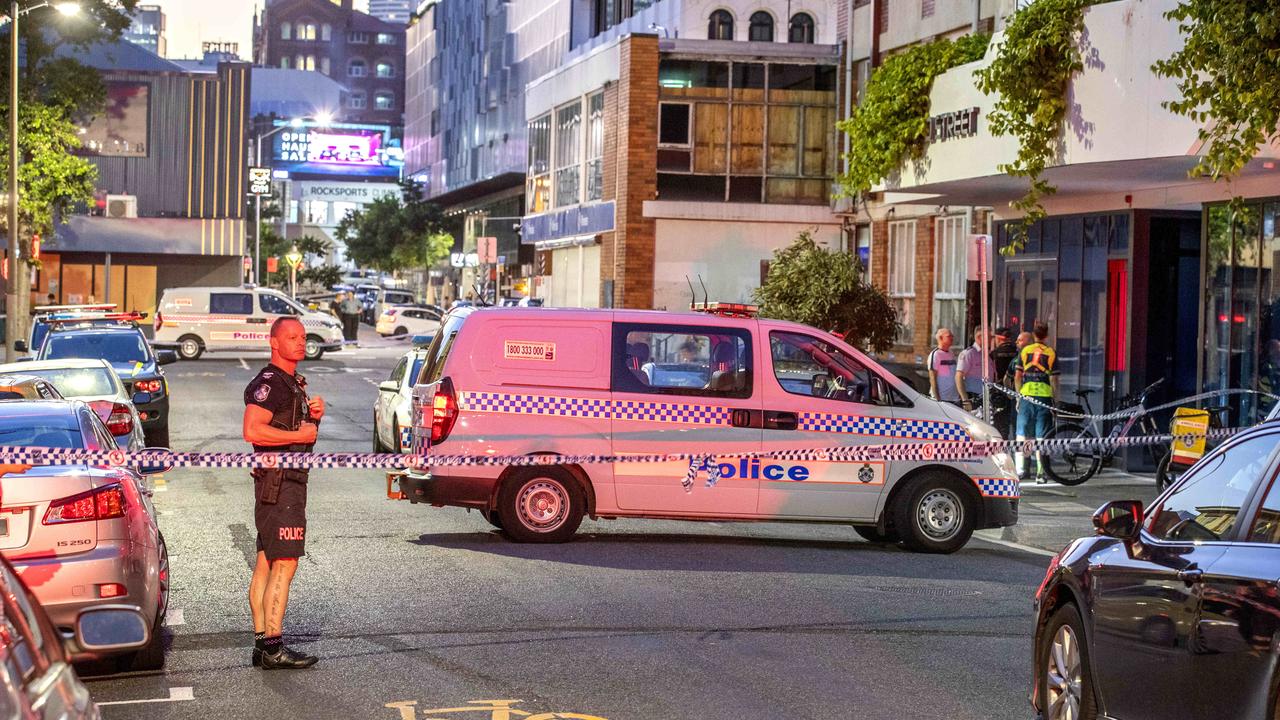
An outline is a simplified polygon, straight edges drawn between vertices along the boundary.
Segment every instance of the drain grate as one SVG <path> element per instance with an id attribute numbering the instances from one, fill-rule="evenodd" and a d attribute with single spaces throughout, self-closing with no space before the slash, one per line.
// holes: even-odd
<path id="1" fill-rule="evenodd" d="M 983 595 L 980 591 L 976 591 L 947 588 L 912 586 L 875 586 L 870 589 L 883 592 L 922 597 L 975 597 Z"/>

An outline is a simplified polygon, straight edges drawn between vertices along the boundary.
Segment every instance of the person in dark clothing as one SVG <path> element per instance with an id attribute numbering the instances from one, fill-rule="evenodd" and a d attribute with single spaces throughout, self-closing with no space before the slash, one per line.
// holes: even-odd
<path id="1" fill-rule="evenodd" d="M 297 569 L 298 560 L 305 553 L 307 470 L 260 466 L 252 472 L 255 482 L 255 522 L 257 533 L 257 558 L 248 592 L 256 639 L 251 664 L 267 669 L 302 669 L 315 664 L 318 658 L 283 646 L 282 624 L 289 597 L 289 589 Z M 271 362 L 246 386 L 242 435 L 257 453 L 308 452 L 313 448 L 325 407 L 322 397 L 307 397 L 304 377 L 296 373 L 297 363 L 305 357 L 306 330 L 296 316 L 277 318 L 270 330 Z"/>
<path id="2" fill-rule="evenodd" d="M 358 334 L 361 304 L 353 294 L 348 294 L 341 303 L 339 309 L 344 329 L 344 337 L 346 341 L 358 344 Z"/>
<path id="3" fill-rule="evenodd" d="M 1011 388 L 1010 368 L 1019 353 L 1013 339 L 1013 333 L 1009 328 L 1002 326 L 994 330 L 995 342 L 990 354 L 994 369 L 995 382 Z M 992 423 L 1006 438 L 1012 437 L 1014 429 L 1013 399 L 997 390 L 993 390 L 990 395 L 993 407 Z"/>

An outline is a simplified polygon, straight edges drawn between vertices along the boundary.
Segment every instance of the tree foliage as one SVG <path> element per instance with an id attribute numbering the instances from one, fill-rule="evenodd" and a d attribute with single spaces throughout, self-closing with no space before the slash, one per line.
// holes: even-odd
<path id="1" fill-rule="evenodd" d="M 381 197 L 359 210 L 350 211 L 339 223 L 335 235 L 347 245 L 347 257 L 360 266 L 388 271 L 430 267 L 448 256 L 454 239 L 443 231 L 443 215 L 438 207 L 424 199 L 421 185 L 412 181 L 402 181 L 401 196 L 389 195 Z"/>
<path id="2" fill-rule="evenodd" d="M 776 250 L 765 282 L 754 294 L 763 316 L 797 322 L 842 334 L 851 345 L 884 352 L 892 346 L 899 327 L 895 310 L 883 292 L 865 280 L 861 262 L 850 252 L 832 251 L 818 246 L 811 233 L 804 231 L 790 246 Z"/>
<path id="3" fill-rule="evenodd" d="M 1280 124 L 1280 85 L 1275 81 L 1280 75 L 1280 5 L 1273 0 L 1183 0 L 1165 16 L 1177 22 L 1184 41 L 1182 48 L 1152 68 L 1158 75 L 1176 80 L 1182 98 L 1164 103 L 1165 108 L 1204 125 L 1198 134 L 1207 147 L 1191 174 L 1216 180 L 1237 175 L 1256 154 L 1261 144 L 1277 141 Z"/>
<path id="4" fill-rule="evenodd" d="M 92 202 L 97 167 L 70 153 L 81 145 L 76 126 L 56 107 L 39 104 L 19 105 L 19 153 L 23 161 L 19 168 L 19 221 L 22 230 L 20 238 L 25 248 L 33 235 L 52 237 L 56 218 L 77 204 Z M 10 147 L 7 122 L 0 130 L 0 147 Z M 8 210 L 0 214 L 0 225 L 8 235 Z M 7 173 L 0 173 L 7 194 Z"/>
<path id="5" fill-rule="evenodd" d="M 264 280 L 264 284 L 283 289 L 288 287 L 289 272 L 285 257 L 295 246 L 301 254 L 303 259 L 297 274 L 299 287 L 308 286 L 326 289 L 341 281 L 342 269 L 326 263 L 315 265 L 316 260 L 325 260 L 333 250 L 333 243 L 322 237 L 307 235 L 294 239 L 287 239 L 278 234 L 266 221 L 262 225 L 261 257 L 264 271 L 267 258 L 274 257 L 278 259 L 278 271 L 272 274 L 260 273 L 259 277 Z"/>
<path id="6" fill-rule="evenodd" d="M 849 119 L 840 122 L 837 127 L 850 136 L 849 171 L 840 179 L 846 195 L 858 195 L 898 172 L 906 160 L 919 160 L 925 152 L 931 88 L 936 77 L 954 67 L 981 59 L 989 42 L 989 35 L 975 34 L 954 40 L 941 39 L 915 46 L 900 54 L 889 57 L 869 80 L 863 102 L 855 108 Z"/>

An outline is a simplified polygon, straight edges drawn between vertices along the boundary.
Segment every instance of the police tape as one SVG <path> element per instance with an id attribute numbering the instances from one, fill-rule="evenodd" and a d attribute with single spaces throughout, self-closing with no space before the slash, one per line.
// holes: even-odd
<path id="1" fill-rule="evenodd" d="M 136 452 L 51 448 L 0 446 L 0 463 L 46 466 L 85 465 L 155 468 L 375 469 L 396 470 L 441 467 L 531 467 L 563 465 L 688 462 L 688 471 L 681 483 L 689 490 L 699 475 L 706 473 L 709 488 L 718 481 L 720 460 L 757 458 L 788 462 L 864 463 L 888 461 L 911 462 L 973 461 L 1009 453 L 1088 456 L 1125 447 L 1136 447 L 1228 437 L 1246 428 L 1211 429 L 1206 434 L 1055 438 L 1018 440 L 901 442 L 820 448 L 749 451 L 652 453 L 644 454 L 547 454 L 525 455 L 407 454 L 349 452 L 189 452 L 150 449 Z"/>
<path id="2" fill-rule="evenodd" d="M 1012 389 L 996 383 L 986 382 L 985 386 L 1020 402 L 1027 402 L 1051 410 L 1057 417 L 1075 420 L 1087 420 L 1104 422 L 1129 418 L 1195 404 L 1202 401 L 1234 395 L 1254 395 L 1274 400 L 1280 400 L 1280 395 L 1249 389 L 1228 389 L 1201 393 L 1171 402 L 1149 408 L 1136 405 L 1106 414 L 1093 414 L 1079 413 L 1064 409 L 1058 405 L 1045 402 L 1035 397 L 1023 395 Z"/>

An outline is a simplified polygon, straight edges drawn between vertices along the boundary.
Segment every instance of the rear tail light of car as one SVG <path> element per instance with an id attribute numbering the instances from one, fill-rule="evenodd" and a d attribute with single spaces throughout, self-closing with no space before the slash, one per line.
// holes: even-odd
<path id="1" fill-rule="evenodd" d="M 163 319 L 161 314 L 158 310 L 153 320 L 153 328 L 156 332 L 161 329 L 163 325 Z"/>
<path id="2" fill-rule="evenodd" d="M 90 405 L 107 427 L 109 432 L 114 436 L 129 434 L 133 429 L 133 417 L 128 405 L 109 401 L 91 401 Z"/>
<path id="3" fill-rule="evenodd" d="M 46 525 L 108 519 L 123 517 L 125 512 L 125 498 L 123 488 L 118 484 L 111 484 L 94 490 L 62 498 L 51 502 L 42 522 Z"/>
<path id="4" fill-rule="evenodd" d="M 134 385 L 135 391 L 154 393 L 160 392 L 163 388 L 163 381 L 159 379 L 137 381 Z"/>
<path id="5" fill-rule="evenodd" d="M 442 380 L 433 398 L 431 409 L 431 443 L 434 445 L 444 441 L 449 435 L 458 417 L 458 405 L 451 380 L 447 378 Z"/>
<path id="6" fill-rule="evenodd" d="M 105 583 L 96 585 L 99 598 L 108 598 L 121 597 L 127 595 L 127 590 L 124 585 L 117 583 Z"/>

